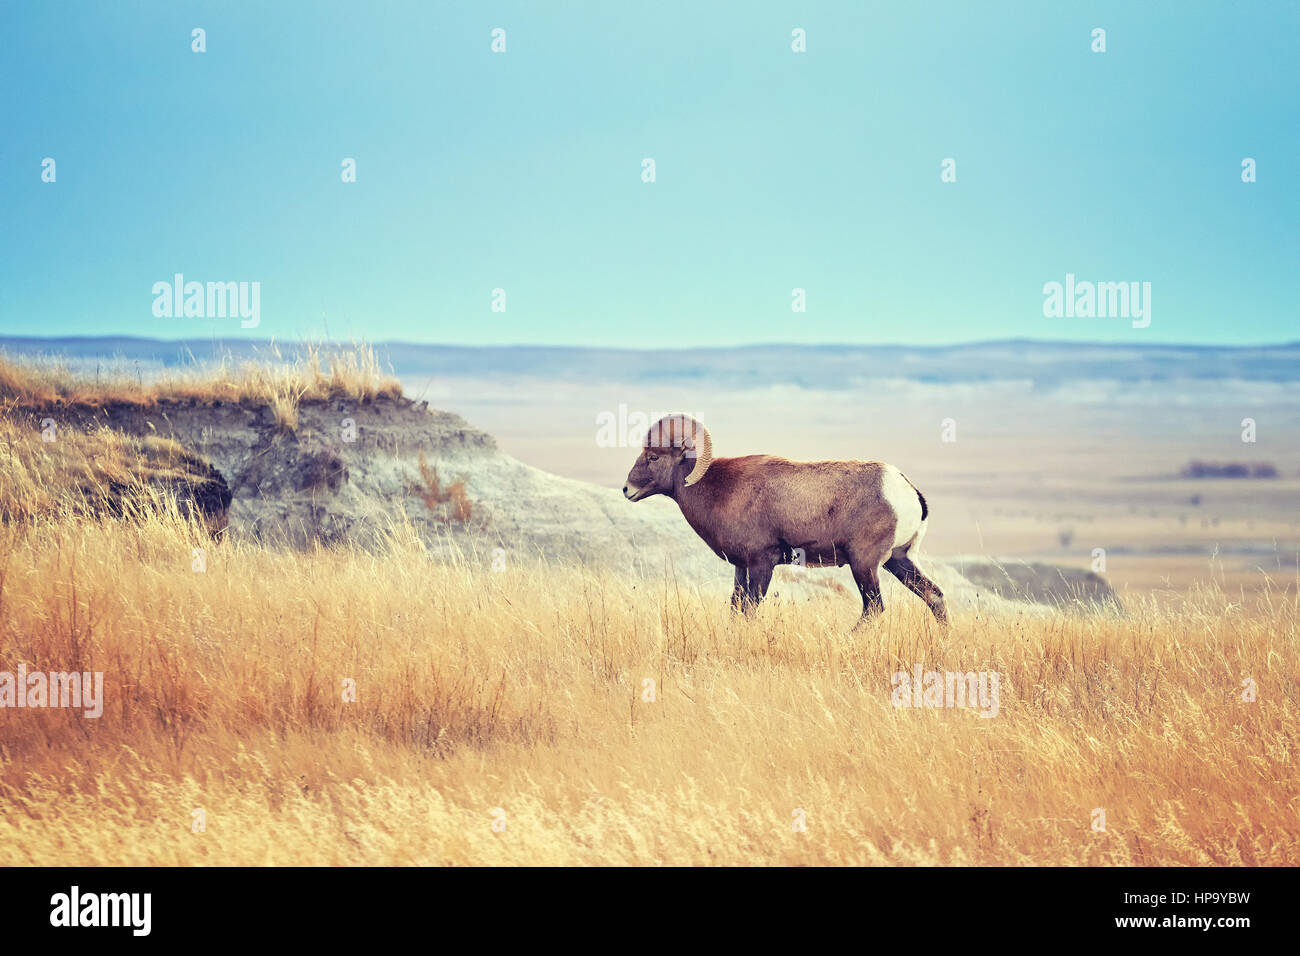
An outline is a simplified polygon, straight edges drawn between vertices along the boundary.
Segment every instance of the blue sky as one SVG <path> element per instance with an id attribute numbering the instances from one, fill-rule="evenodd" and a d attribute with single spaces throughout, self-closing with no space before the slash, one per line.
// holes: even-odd
<path id="1" fill-rule="evenodd" d="M 1300 3 L 1111 3 L 1076 12 L 1059 3 L 168 3 L 2 2 L 6 51 L 0 62 L 0 335 L 124 334 L 168 338 L 323 337 L 456 343 L 683 347 L 764 342 L 942 343 L 1013 337 L 1114 342 L 1261 343 L 1296 340 L 1300 295 Z M 1151 325 L 1140 330 L 1123 318 L 1044 318 L 1042 285 L 1070 273 L 1082 280 L 1151 282 Z M 260 281 L 260 326 L 246 331 L 232 318 L 155 318 L 152 286 L 180 272 L 190 281 Z M 1242 158 L 1256 159 L 1258 182 L 1241 182 Z M 807 289 L 807 312 L 790 311 L 794 287 Z M 807 53 L 791 52 L 793 28 L 807 30 Z M 357 182 L 340 181 L 343 158 L 357 160 Z M 957 182 L 940 182 L 942 160 L 956 159 Z M 207 53 L 191 52 L 192 28 L 205 29 Z M 490 51 L 494 27 L 505 28 L 507 53 Z M 1106 29 L 1106 53 L 1091 52 L 1093 28 Z M 43 158 L 56 159 L 56 182 L 41 182 Z M 493 288 L 506 289 L 506 312 L 491 312 Z M 657 182 L 641 182 L 644 157 L 655 159 Z"/>

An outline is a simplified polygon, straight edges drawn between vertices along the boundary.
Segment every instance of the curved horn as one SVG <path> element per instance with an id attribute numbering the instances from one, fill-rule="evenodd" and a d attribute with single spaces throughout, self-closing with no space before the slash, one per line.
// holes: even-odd
<path id="1" fill-rule="evenodd" d="M 683 416 L 684 432 L 688 426 L 694 434 L 683 438 L 686 444 L 688 457 L 694 454 L 696 460 L 694 467 L 684 482 L 685 486 L 691 486 L 702 479 L 713 460 L 713 453 L 711 437 L 706 428 L 699 422 Z"/>

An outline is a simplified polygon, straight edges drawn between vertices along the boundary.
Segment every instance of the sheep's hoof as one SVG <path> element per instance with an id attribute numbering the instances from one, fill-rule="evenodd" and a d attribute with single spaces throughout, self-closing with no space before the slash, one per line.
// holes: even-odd
<path id="1" fill-rule="evenodd" d="M 850 631 L 850 635 L 857 634 L 868 629 L 879 620 L 880 615 L 874 615 L 870 616 L 861 616 Z"/>

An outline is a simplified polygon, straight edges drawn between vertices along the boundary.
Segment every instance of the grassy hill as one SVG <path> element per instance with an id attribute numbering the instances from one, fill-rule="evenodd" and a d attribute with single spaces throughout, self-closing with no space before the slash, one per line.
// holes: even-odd
<path id="1" fill-rule="evenodd" d="M 102 717 L 69 707 L 0 707 L 0 842 L 10 863 L 167 865 L 512 864 L 1300 864 L 1300 833 L 1294 782 L 1300 739 L 1300 608 L 1283 583 L 1249 606 L 1210 582 L 1173 606 L 1153 597 L 1129 603 L 1126 615 L 996 615 L 979 606 L 955 607 L 951 628 L 939 628 L 920 604 L 894 598 L 874 625 L 850 637 L 856 598 L 829 588 L 817 600 L 766 603 L 752 618 L 734 618 L 716 595 L 669 574 L 596 562 L 574 565 L 503 552 L 500 560 L 437 560 L 411 524 L 392 523 L 364 549 L 346 539 L 293 550 L 243 534 L 215 539 L 199 519 L 173 506 L 144 510 L 129 523 L 94 508 L 43 508 L 22 495 L 60 496 L 84 482 L 182 474 L 183 448 L 109 429 L 44 444 L 32 415 L 100 402 L 270 402 L 325 389 L 334 377 L 235 378 L 134 393 L 121 384 L 102 394 L 70 381 L 18 378 L 8 369 L 2 453 L 15 507 L 0 524 L 0 701 L 6 673 L 103 673 Z M 998 674 L 994 707 L 896 707 L 896 673 Z M 301 436 L 267 404 L 259 414 L 289 443 Z M 372 393 L 349 385 L 350 401 Z"/>

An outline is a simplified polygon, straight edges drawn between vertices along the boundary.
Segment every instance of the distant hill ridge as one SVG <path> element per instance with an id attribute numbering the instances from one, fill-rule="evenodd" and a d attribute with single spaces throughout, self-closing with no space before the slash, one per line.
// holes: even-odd
<path id="1" fill-rule="evenodd" d="M 1030 380 L 1044 388 L 1082 380 L 1165 383 L 1188 380 L 1227 380 L 1283 384 L 1300 382 L 1300 343 L 1254 346 L 1075 343 L 1008 340 L 954 345 L 801 345 L 781 344 L 675 350 L 645 350 L 536 346 L 460 346 L 386 342 L 373 345 L 380 359 L 407 383 L 434 377 L 468 377 L 496 375 L 636 384 L 670 381 L 708 381 L 717 385 L 743 387 L 758 384 L 788 384 L 825 389 L 874 379 L 950 383 Z M 0 338 L 0 348 L 13 354 L 56 354 L 84 370 L 111 361 L 140 364 L 142 375 L 154 369 L 215 360 L 224 355 L 243 360 L 265 354 L 268 344 L 245 340 L 194 339 L 171 341 L 122 337 Z M 297 343 L 276 343 L 286 355 L 303 347 Z"/>

